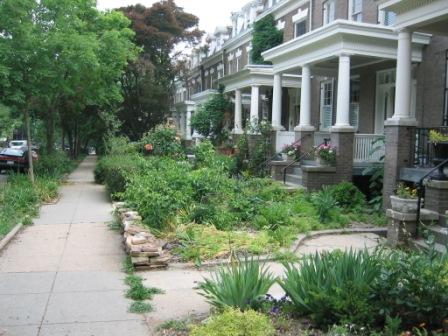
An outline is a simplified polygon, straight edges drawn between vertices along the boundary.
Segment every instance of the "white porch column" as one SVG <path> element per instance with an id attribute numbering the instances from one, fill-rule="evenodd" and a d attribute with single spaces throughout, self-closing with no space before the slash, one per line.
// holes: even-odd
<path id="1" fill-rule="evenodd" d="M 179 126 L 180 132 L 183 138 L 185 138 L 186 134 L 185 126 L 186 122 L 185 123 L 186 117 L 186 112 L 183 111 L 179 112 Z"/>
<path id="2" fill-rule="evenodd" d="M 284 128 L 281 124 L 282 106 L 282 76 L 280 73 L 276 73 L 275 75 L 274 73 L 273 89 L 273 93 L 272 116 L 272 128 L 277 131 L 280 130 L 284 130 Z"/>
<path id="3" fill-rule="evenodd" d="M 302 65 L 302 82 L 301 86 L 300 109 L 300 116 L 299 125 L 295 127 L 295 131 L 314 131 L 314 127 L 311 124 L 311 73 L 309 65 Z"/>
<path id="4" fill-rule="evenodd" d="M 235 90 L 235 100 L 234 121 L 234 128 L 232 132 L 234 134 L 241 134 L 243 133 L 242 120 L 242 93 L 240 89 L 236 89 L 238 90 Z"/>
<path id="5" fill-rule="evenodd" d="M 185 139 L 187 140 L 191 140 L 192 138 L 191 119 L 194 108 L 193 106 L 189 106 L 187 107 L 186 118 L 186 130 Z"/>
<path id="6" fill-rule="evenodd" d="M 252 86 L 251 91 L 251 98 L 250 117 L 250 121 L 253 126 L 256 126 L 259 120 L 259 95 L 260 89 L 259 91 L 259 86 Z"/>
<path id="7" fill-rule="evenodd" d="M 411 117 L 411 88 L 412 66 L 412 34 L 408 29 L 399 30 L 398 41 L 397 62 L 396 79 L 396 88 L 395 109 L 394 114 L 391 118 L 387 120 L 386 124 L 391 125 L 401 125 L 412 126 L 416 124 L 416 119 Z"/>
<path id="8" fill-rule="evenodd" d="M 350 125 L 350 56 L 346 55 L 340 55 L 339 58 L 338 83 L 337 94 L 337 108 L 336 123 L 333 128 L 338 129 L 346 129 L 350 130 L 352 128 Z"/>

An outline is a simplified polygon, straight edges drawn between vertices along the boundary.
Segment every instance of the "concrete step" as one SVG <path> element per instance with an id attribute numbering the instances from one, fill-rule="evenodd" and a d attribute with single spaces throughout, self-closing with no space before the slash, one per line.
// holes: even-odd
<path id="1" fill-rule="evenodd" d="M 302 169 L 300 167 L 294 166 L 291 173 L 295 175 L 301 176 L 302 174 Z"/>
<path id="2" fill-rule="evenodd" d="M 428 248 L 428 246 L 425 240 L 423 239 L 419 239 L 417 240 L 413 240 L 411 245 L 416 249 L 421 250 L 427 250 Z M 436 243 L 434 247 L 437 252 L 441 254 L 444 254 L 448 252 L 447 246 L 442 244 Z"/>
<path id="3" fill-rule="evenodd" d="M 448 228 L 439 226 L 429 226 L 428 229 L 428 234 L 430 235 L 434 235 L 436 243 L 438 243 L 447 246 L 448 244 Z"/>
<path id="4" fill-rule="evenodd" d="M 293 184 L 300 185 L 302 185 L 302 176 L 293 174 L 287 174 L 286 177 L 286 182 Z"/>

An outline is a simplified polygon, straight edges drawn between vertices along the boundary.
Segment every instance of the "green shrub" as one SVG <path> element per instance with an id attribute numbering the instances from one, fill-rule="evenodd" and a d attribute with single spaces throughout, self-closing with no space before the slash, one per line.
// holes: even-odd
<path id="1" fill-rule="evenodd" d="M 125 155 L 136 154 L 137 152 L 137 144 L 133 143 L 131 143 L 129 139 L 125 136 L 119 136 L 115 137 L 110 137 L 110 138 L 106 140 L 106 154 L 109 155 Z"/>
<path id="2" fill-rule="evenodd" d="M 306 257 L 301 261 L 299 267 L 288 264 L 284 265 L 286 270 L 285 278 L 278 282 L 292 301 L 296 311 L 301 314 L 310 316 L 313 322 L 321 326 L 329 326 L 333 324 L 345 323 L 349 322 L 364 326 L 372 324 L 375 318 L 373 305 L 370 297 L 372 293 L 371 286 L 380 274 L 380 262 L 376 255 L 372 255 L 367 250 L 358 252 L 349 251 L 317 254 Z"/>
<path id="3" fill-rule="evenodd" d="M 177 134 L 176 129 L 169 127 L 165 125 L 159 125 L 153 130 L 149 132 L 144 135 L 140 142 L 140 147 L 143 152 L 144 146 L 150 143 L 153 147 L 151 154 L 158 156 L 168 156 L 180 158 L 184 155 L 184 152 L 181 145 L 181 141 Z"/>
<path id="4" fill-rule="evenodd" d="M 50 176 L 56 178 L 61 178 L 65 174 L 69 173 L 74 167 L 73 163 L 65 153 L 61 151 L 57 151 L 50 155 L 44 155 L 40 156 L 38 161 L 35 164 L 35 172 L 37 176 Z"/>
<path id="5" fill-rule="evenodd" d="M 39 198 L 40 201 L 48 203 L 54 201 L 58 196 L 59 181 L 53 178 L 47 177 L 37 177 L 35 185 L 35 189 Z"/>
<path id="6" fill-rule="evenodd" d="M 257 308 L 259 304 L 259 299 L 265 296 L 275 281 L 275 279 L 270 272 L 256 260 L 246 260 L 235 265 L 220 268 L 210 279 L 203 279 L 205 281 L 199 284 L 200 294 L 204 296 L 210 304 L 220 310 L 230 307 L 238 308 L 243 311 L 249 309 Z"/>
<path id="7" fill-rule="evenodd" d="M 438 328 L 442 326 L 443 319 L 448 317 L 448 257 L 417 252 L 407 253 L 395 250 L 383 255 L 381 275 L 373 285 L 374 293 L 374 299 L 378 304 L 381 316 L 401 316 L 403 326 L 412 327 L 423 323 L 430 327 Z"/>
<path id="8" fill-rule="evenodd" d="M 193 328 L 190 334 L 192 336 L 274 336 L 275 331 L 268 317 L 252 310 L 249 310 L 244 312 L 234 309 L 228 309 L 221 314 L 213 316 L 205 325 L 197 326 Z"/>
<path id="9" fill-rule="evenodd" d="M 215 156 L 216 156 L 215 151 L 215 149 L 212 143 L 208 140 L 205 140 L 195 147 L 194 154 L 195 152 L 196 165 L 199 167 L 209 167 L 209 165 L 210 161 L 214 160 Z"/>
<path id="10" fill-rule="evenodd" d="M 356 186 L 348 182 L 344 182 L 337 185 L 330 187 L 329 191 L 338 205 L 340 207 L 349 210 L 360 210 L 366 206 L 366 200 L 365 196 Z"/>

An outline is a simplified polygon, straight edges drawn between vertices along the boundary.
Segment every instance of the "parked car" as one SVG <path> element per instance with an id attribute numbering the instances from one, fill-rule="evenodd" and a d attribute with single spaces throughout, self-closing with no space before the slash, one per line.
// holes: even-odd
<path id="1" fill-rule="evenodd" d="M 27 141 L 25 140 L 14 140 L 9 142 L 9 148 L 14 149 L 26 149 L 27 147 Z"/>
<path id="2" fill-rule="evenodd" d="M 20 172 L 26 171 L 29 168 L 28 153 L 25 146 L 25 149 L 21 149 L 7 148 L 0 151 L 0 170 L 12 170 Z M 32 151 L 33 162 L 38 160 L 38 154 L 34 151 Z"/>

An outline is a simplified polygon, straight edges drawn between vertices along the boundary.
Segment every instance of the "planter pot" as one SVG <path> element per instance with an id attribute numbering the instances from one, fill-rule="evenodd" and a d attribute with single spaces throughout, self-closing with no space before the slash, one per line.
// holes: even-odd
<path id="1" fill-rule="evenodd" d="M 281 153 L 281 154 L 283 161 L 292 162 L 295 158 L 294 156 L 290 156 L 285 153 Z"/>
<path id="2" fill-rule="evenodd" d="M 433 143 L 434 152 L 435 156 L 433 160 L 433 164 L 436 166 L 440 164 L 444 161 L 448 159 L 448 142 L 440 142 L 438 143 Z M 441 167 L 437 172 L 437 174 L 432 176 L 433 179 L 440 180 L 448 180 L 448 178 L 443 172 L 444 167 Z"/>
<path id="3" fill-rule="evenodd" d="M 418 199 L 407 199 L 398 197 L 393 195 L 394 196 L 390 196 L 391 201 L 392 209 L 393 210 L 403 213 L 417 213 L 418 205 Z"/>
<path id="4" fill-rule="evenodd" d="M 320 157 L 317 157 L 316 161 L 319 166 L 331 166 L 331 163 L 325 160 Z"/>

